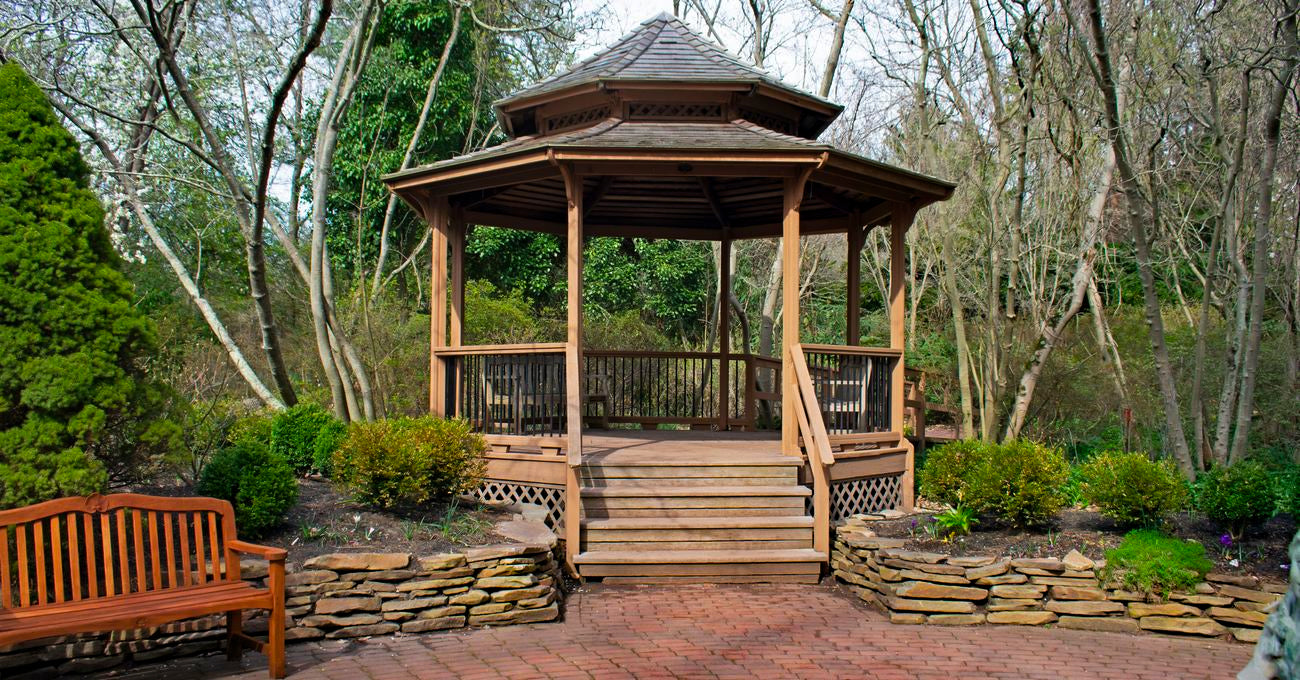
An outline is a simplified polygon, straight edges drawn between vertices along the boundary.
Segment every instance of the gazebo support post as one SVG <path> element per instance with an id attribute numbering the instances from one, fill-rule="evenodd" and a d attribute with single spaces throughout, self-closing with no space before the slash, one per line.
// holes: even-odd
<path id="1" fill-rule="evenodd" d="M 719 311 L 718 326 L 719 348 L 719 413 L 718 430 L 727 431 L 730 426 L 730 330 L 730 308 L 732 241 L 726 236 L 727 229 L 723 227 L 724 236 L 720 244 L 718 306 Z"/>
<path id="2" fill-rule="evenodd" d="M 890 285 L 889 300 L 890 348 L 900 351 L 904 349 L 905 283 L 905 236 L 914 219 L 916 209 L 910 204 L 898 204 L 891 215 L 890 247 Z M 903 510 L 911 511 L 914 504 L 914 453 L 912 445 L 903 434 L 905 359 L 901 353 L 893 365 L 890 393 L 890 426 L 900 434 L 900 445 L 907 449 L 906 467 L 901 481 Z"/>
<path id="3" fill-rule="evenodd" d="M 560 169 L 564 180 L 567 202 L 567 329 L 565 361 L 567 452 L 564 519 L 565 559 L 570 572 L 577 574 L 575 559 L 581 551 L 581 501 L 578 470 L 582 462 L 583 401 L 582 397 L 583 277 L 583 180 L 570 166 L 561 164 Z"/>
<path id="4" fill-rule="evenodd" d="M 861 225 L 859 216 L 855 213 L 846 234 L 847 246 L 846 344 L 852 346 L 859 345 L 861 336 L 860 322 L 861 292 L 861 253 L 865 238 L 865 231 Z"/>
<path id="5" fill-rule="evenodd" d="M 432 198 L 429 214 L 432 231 L 431 242 L 431 294 L 430 307 L 431 311 L 430 390 L 430 413 L 437 417 L 446 417 L 446 374 L 444 361 L 437 354 L 437 350 L 447 345 L 447 307 L 448 237 L 450 229 L 451 211 L 447 196 L 440 193 Z"/>
<path id="6" fill-rule="evenodd" d="M 451 261 L 451 274 L 450 309 L 448 324 L 449 346 L 458 347 L 463 346 L 464 306 L 465 281 L 464 276 L 464 258 L 467 233 L 467 226 L 464 220 L 462 211 L 458 206 L 451 210 L 448 237 Z M 449 377 L 456 389 L 446 391 L 452 393 L 453 403 L 445 405 L 445 410 L 452 415 L 460 415 L 462 375 L 463 365 L 458 360 L 454 372 Z"/>

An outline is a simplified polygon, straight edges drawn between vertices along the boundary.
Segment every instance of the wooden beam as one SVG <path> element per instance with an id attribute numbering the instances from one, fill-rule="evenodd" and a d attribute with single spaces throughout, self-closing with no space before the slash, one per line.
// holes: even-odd
<path id="1" fill-rule="evenodd" d="M 584 219 L 589 215 L 592 210 L 599 201 L 606 196 L 615 178 L 613 175 L 605 175 L 600 178 L 599 183 L 590 197 L 584 198 L 583 215 Z"/>
<path id="2" fill-rule="evenodd" d="M 448 200 L 446 194 L 437 194 L 431 201 L 431 302 L 431 350 L 430 413 L 438 417 L 446 417 L 446 385 L 445 362 L 435 354 L 438 349 L 447 346 L 447 288 L 448 260 L 447 249 L 451 218 Z"/>
<path id="3" fill-rule="evenodd" d="M 720 403 L 719 428 L 722 432 L 728 430 L 730 417 L 730 305 L 732 246 L 731 240 L 724 237 L 720 244 L 719 299 L 718 335 L 719 339 L 719 399 Z"/>
<path id="4" fill-rule="evenodd" d="M 782 281 L 783 289 L 782 304 L 782 362 L 782 451 L 787 455 L 800 455 L 798 440 L 798 421 L 794 416 L 798 407 L 797 392 L 799 388 L 790 350 L 799 344 L 800 242 L 801 229 L 799 209 L 801 204 L 806 181 L 812 169 L 808 168 L 798 176 L 786 179 L 784 183 L 782 249 Z"/>
<path id="5" fill-rule="evenodd" d="M 581 494 L 577 472 L 582 462 L 582 395 L 583 289 L 583 179 L 567 164 L 559 165 L 564 180 L 567 200 L 567 327 L 566 350 L 566 416 L 568 447 L 565 480 L 566 497 L 564 518 L 565 530 L 565 559 L 571 571 L 577 574 L 575 559 L 581 551 Z"/>
<path id="6" fill-rule="evenodd" d="M 713 185 L 713 180 L 709 177 L 698 177 L 702 192 L 717 220 L 720 227 L 725 229 L 731 225 L 725 210 L 725 207 L 718 196 Z"/>
<path id="7" fill-rule="evenodd" d="M 848 215 L 852 215 L 859 211 L 861 206 L 856 202 L 848 198 L 839 195 L 830 190 L 826 185 L 815 183 L 810 183 L 808 190 L 810 195 L 840 211 Z"/>
<path id="8" fill-rule="evenodd" d="M 451 275 L 451 298 L 449 324 L 449 346 L 459 346 L 463 344 L 464 302 L 465 283 L 464 268 L 464 260 L 467 235 L 467 226 L 461 210 L 453 208 L 448 236 L 451 261 L 450 265 Z"/>
<path id="9" fill-rule="evenodd" d="M 865 239 L 865 230 L 860 225 L 859 216 L 855 213 L 853 223 L 846 234 L 847 248 L 847 281 L 846 310 L 847 320 L 846 345 L 858 345 L 861 340 L 860 322 L 861 318 L 861 253 Z"/>
<path id="10" fill-rule="evenodd" d="M 890 279 L 889 302 L 890 348 L 902 352 L 905 346 L 904 326 L 905 306 L 906 243 L 905 236 L 913 221 L 916 208 L 909 204 L 897 206 L 892 213 L 890 237 Z M 901 354 L 894 363 L 891 377 L 890 430 L 902 431 L 904 405 L 905 355 Z M 910 511 L 914 504 L 914 457 L 911 445 L 907 444 L 908 450 L 906 468 L 902 481 L 903 509 Z"/>

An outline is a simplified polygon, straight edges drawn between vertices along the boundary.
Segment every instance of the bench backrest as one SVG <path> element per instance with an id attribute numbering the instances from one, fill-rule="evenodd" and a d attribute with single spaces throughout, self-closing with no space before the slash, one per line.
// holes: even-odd
<path id="1" fill-rule="evenodd" d="M 238 576 L 236 569 L 227 574 L 222 563 L 236 564 L 225 543 L 235 538 L 234 512 L 229 502 L 211 498 L 179 498 L 126 494 L 64 498 L 16 509 L 0 511 L 0 609 L 26 607 L 186 587 Z"/>

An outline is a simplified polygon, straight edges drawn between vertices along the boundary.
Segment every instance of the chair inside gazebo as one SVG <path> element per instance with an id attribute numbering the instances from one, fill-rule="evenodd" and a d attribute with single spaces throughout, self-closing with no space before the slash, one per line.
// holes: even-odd
<path id="1" fill-rule="evenodd" d="M 815 139 L 841 110 L 837 105 L 785 85 L 714 46 L 672 17 L 663 14 L 573 69 L 497 103 L 498 116 L 512 139 L 491 149 L 390 175 L 384 181 L 433 226 L 433 292 L 430 405 L 432 413 L 465 418 L 483 433 L 490 447 L 482 499 L 541 504 L 564 537 L 567 563 L 583 577 L 677 580 L 814 581 L 828 558 L 831 522 L 853 513 L 912 506 L 912 447 L 904 435 L 903 299 L 905 234 L 919 208 L 950 196 L 953 185 L 848 153 Z M 782 295 L 779 357 L 731 347 L 731 313 L 718 315 L 718 350 L 658 352 L 585 346 L 582 308 L 584 239 L 601 236 L 721 241 L 720 309 L 728 310 L 734 240 L 757 238 L 781 239 Z M 566 243 L 567 333 L 565 342 L 467 347 L 462 334 L 465 241 L 471 224 L 555 233 Z M 802 344 L 799 333 L 801 238 L 821 234 L 845 234 L 847 292 L 845 345 Z M 861 252 L 868 231 L 878 227 L 889 229 L 889 347 L 859 347 Z"/>

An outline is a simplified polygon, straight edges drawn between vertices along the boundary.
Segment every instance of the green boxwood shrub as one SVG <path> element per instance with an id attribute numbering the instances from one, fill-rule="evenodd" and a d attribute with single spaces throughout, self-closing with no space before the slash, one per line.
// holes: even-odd
<path id="1" fill-rule="evenodd" d="M 918 471 L 919 489 L 922 495 L 929 500 L 955 506 L 962 504 L 966 491 L 967 481 L 973 468 L 986 459 L 992 445 L 978 440 L 962 440 L 939 446 L 927 451 L 924 466 Z"/>
<path id="2" fill-rule="evenodd" d="M 484 469 L 483 454 L 486 448 L 483 438 L 473 432 L 466 421 L 421 417 L 391 419 L 365 423 L 354 423 L 333 457 L 333 478 L 359 502 L 384 509 L 415 506 L 431 500 L 445 500 L 457 494 L 469 492 L 479 485 Z"/>
<path id="3" fill-rule="evenodd" d="M 1128 532 L 1118 548 L 1106 551 L 1106 568 L 1102 578 L 1121 582 L 1126 589 L 1148 593 L 1157 592 L 1166 596 L 1175 589 L 1189 589 L 1203 580 L 1206 573 L 1214 566 L 1206 557 L 1204 546 L 1198 542 L 1168 537 L 1155 530 L 1142 529 Z"/>
<path id="4" fill-rule="evenodd" d="M 281 455 L 300 474 L 310 471 L 314 464 L 318 434 L 335 420 L 331 414 L 315 404 L 298 404 L 279 413 L 273 419 L 270 435 L 270 447 L 272 452 Z"/>
<path id="5" fill-rule="evenodd" d="M 1098 455 L 1081 467 L 1082 492 L 1085 499 L 1099 508 L 1102 514 L 1122 524 L 1154 526 L 1172 514 L 1184 508 L 1187 501 L 1187 487 L 1178 471 L 1168 460 L 1152 462 L 1145 453 L 1110 451 Z"/>
<path id="6" fill-rule="evenodd" d="M 203 469 L 197 487 L 198 493 L 230 501 L 235 509 L 237 527 L 241 535 L 255 538 L 264 535 L 282 521 L 286 512 L 297 501 L 298 487 L 293 470 L 283 458 L 270 452 L 265 446 L 253 441 L 241 441 L 219 451 Z"/>
<path id="7" fill-rule="evenodd" d="M 1018 527 L 1040 526 L 1050 520 L 1065 504 L 1066 498 L 1062 490 L 1069 477 L 1069 465 L 1060 449 L 1025 440 L 1016 440 L 990 446 L 987 451 L 968 472 L 963 502 L 977 512 L 990 515 Z"/>
<path id="8" fill-rule="evenodd" d="M 323 475 L 332 476 L 333 472 L 333 458 L 334 454 L 347 436 L 348 426 L 336 419 L 331 419 L 327 425 L 321 429 L 316 438 L 313 456 L 313 467 Z"/>
<path id="9" fill-rule="evenodd" d="M 1234 538 L 1239 538 L 1248 528 L 1264 523 L 1273 515 L 1277 506 L 1273 477 L 1268 468 L 1256 461 L 1242 461 L 1229 466 L 1218 466 L 1204 473 L 1197 480 L 1194 491 L 1196 507 L 1211 520 L 1224 526 Z"/>

